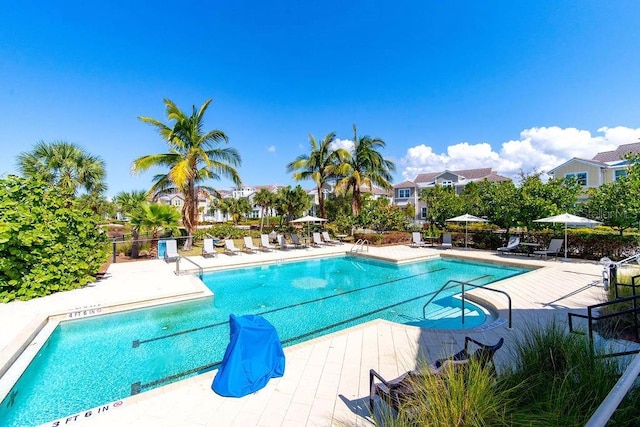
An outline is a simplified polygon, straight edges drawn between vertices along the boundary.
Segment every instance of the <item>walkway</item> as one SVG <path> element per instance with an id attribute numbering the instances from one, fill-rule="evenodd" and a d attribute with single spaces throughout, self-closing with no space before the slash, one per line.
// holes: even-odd
<path id="1" fill-rule="evenodd" d="M 596 263 L 548 261 L 533 258 L 499 256 L 489 252 L 391 246 L 370 248 L 369 255 L 401 262 L 437 256 L 468 258 L 491 262 L 503 262 L 540 267 L 534 271 L 489 286 L 509 292 L 513 299 L 513 330 L 506 329 L 506 324 L 485 330 L 459 331 L 434 331 L 378 320 L 284 349 L 287 359 L 285 376 L 271 380 L 264 389 L 242 399 L 222 398 L 210 390 L 214 371 L 134 396 L 89 417 L 80 414 L 60 425 L 110 426 L 114 425 L 201 426 L 288 426 L 371 425 L 366 406 L 369 392 L 368 371 L 372 367 L 386 377 L 393 377 L 415 366 L 421 356 L 432 360 L 463 346 L 465 334 L 486 342 L 495 342 L 503 336 L 509 345 L 528 322 L 545 322 L 555 318 L 565 323 L 568 310 L 577 311 L 604 298 L 604 292 L 598 284 L 601 268 Z M 0 307 L 0 369 L 14 359 L 15 354 L 52 313 L 63 319 L 74 313 L 100 308 L 106 313 L 111 305 L 137 306 L 142 303 L 185 299 L 208 294 L 208 289 L 191 276 L 174 276 L 173 266 L 160 261 L 147 261 L 139 263 L 115 264 L 109 268 L 110 277 L 89 287 L 27 302 L 16 302 Z M 195 261 L 209 267 L 225 268 L 258 262 L 345 253 L 350 245 L 334 247 L 229 256 L 207 259 L 192 257 Z M 506 301 L 482 290 L 473 292 L 486 299 L 506 318 Z M 9 390 L 13 368 L 0 379 L 0 401 Z M 498 363 L 503 362 L 509 351 L 499 351 Z M 24 353 L 28 353 L 42 339 L 38 337 Z"/>

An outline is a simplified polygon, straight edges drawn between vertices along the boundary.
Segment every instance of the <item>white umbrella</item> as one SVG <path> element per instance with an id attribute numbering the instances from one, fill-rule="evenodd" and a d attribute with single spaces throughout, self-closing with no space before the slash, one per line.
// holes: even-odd
<path id="1" fill-rule="evenodd" d="M 465 222 L 465 248 L 467 248 L 468 223 L 471 222 L 488 222 L 488 220 L 468 214 L 463 215 L 452 218 L 446 219 L 447 222 Z"/>
<path id="2" fill-rule="evenodd" d="M 322 222 L 327 221 L 326 219 L 307 215 L 306 216 L 290 221 L 290 223 L 307 223 L 308 227 L 308 235 L 310 235 L 309 231 L 310 223 L 314 222 Z"/>
<path id="3" fill-rule="evenodd" d="M 567 258 L 567 225 L 592 227 L 596 225 L 601 223 L 597 221 L 567 213 L 562 214 L 550 217 L 534 220 L 534 222 L 557 223 L 565 223 L 564 243 L 565 261 Z"/>

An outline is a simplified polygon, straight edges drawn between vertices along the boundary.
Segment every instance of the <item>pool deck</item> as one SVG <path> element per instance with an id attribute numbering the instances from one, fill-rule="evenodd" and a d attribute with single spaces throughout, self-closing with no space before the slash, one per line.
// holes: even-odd
<path id="1" fill-rule="evenodd" d="M 367 407 L 369 391 L 368 369 L 374 368 L 385 377 L 392 378 L 414 367 L 421 358 L 432 360 L 462 348 L 466 335 L 492 344 L 503 336 L 507 347 L 496 354 L 498 365 L 509 362 L 511 344 L 529 323 L 543 323 L 555 320 L 566 323 L 568 311 L 584 312 L 587 305 L 604 301 L 605 294 L 600 282 L 601 266 L 594 262 L 548 260 L 518 256 L 500 256 L 494 252 L 456 249 L 444 250 L 397 245 L 385 247 L 371 247 L 365 255 L 398 262 L 405 262 L 440 256 L 537 267 L 534 271 L 492 284 L 491 288 L 507 291 L 513 302 L 513 327 L 509 329 L 506 321 L 508 314 L 506 299 L 502 296 L 481 290 L 471 291 L 475 298 L 481 298 L 500 313 L 500 321 L 471 330 L 445 331 L 430 330 L 378 320 L 286 348 L 286 369 L 283 377 L 271 380 L 266 387 L 241 399 L 220 397 L 210 389 L 215 371 L 196 376 L 97 408 L 88 416 L 83 412 L 61 420 L 60 425 L 112 426 L 117 425 L 195 426 L 288 426 L 373 425 Z M 12 385 L 56 324 L 61 320 L 162 303 L 178 301 L 210 295 L 210 291 L 192 275 L 175 275 L 175 263 L 167 264 L 160 260 L 110 265 L 106 278 L 84 288 L 23 302 L 13 302 L 0 307 L 0 401 L 5 397 Z M 234 267 L 293 259 L 344 254 L 352 245 L 227 256 L 222 254 L 215 258 L 189 257 L 206 269 Z M 183 261 L 180 268 L 194 267 Z"/>

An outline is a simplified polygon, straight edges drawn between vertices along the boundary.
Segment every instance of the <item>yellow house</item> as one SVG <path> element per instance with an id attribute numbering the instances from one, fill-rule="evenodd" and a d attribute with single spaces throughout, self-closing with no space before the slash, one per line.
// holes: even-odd
<path id="1" fill-rule="evenodd" d="M 573 158 L 548 172 L 554 178 L 561 179 L 575 177 L 584 189 L 591 188 L 597 188 L 603 184 L 613 182 L 626 175 L 629 163 L 625 158 L 628 154 L 640 154 L 640 143 L 633 143 L 621 145 L 615 150 L 597 153 L 592 159 Z"/>

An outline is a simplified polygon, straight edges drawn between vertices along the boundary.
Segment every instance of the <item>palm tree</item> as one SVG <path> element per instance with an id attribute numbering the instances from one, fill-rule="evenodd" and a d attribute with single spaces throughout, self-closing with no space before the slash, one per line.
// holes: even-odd
<path id="1" fill-rule="evenodd" d="M 104 181 L 106 175 L 104 162 L 100 157 L 89 154 L 77 145 L 63 141 L 48 143 L 40 141 L 35 146 L 31 152 L 25 152 L 18 155 L 17 160 L 19 169 L 24 176 L 29 178 L 40 177 L 51 184 L 76 194 L 78 188 L 83 188 L 88 193 L 100 194 L 106 190 L 106 185 Z"/>
<path id="2" fill-rule="evenodd" d="M 332 144 L 335 140 L 336 134 L 332 131 L 318 144 L 313 135 L 309 133 L 310 153 L 298 156 L 295 160 L 287 165 L 287 172 L 297 171 L 293 176 L 294 180 L 299 181 L 308 179 L 312 179 L 316 185 L 318 196 L 319 212 L 321 217 L 325 219 L 324 187 L 328 180 L 336 177 L 336 172 L 342 167 L 344 167 L 344 160 L 349 158 L 349 153 L 345 150 L 341 148 L 332 151 Z"/>
<path id="3" fill-rule="evenodd" d="M 287 223 L 303 213 L 311 207 L 311 200 L 308 194 L 298 185 L 293 189 L 289 186 L 281 188 L 278 191 L 275 204 L 280 214 L 283 218 L 286 216 Z"/>
<path id="4" fill-rule="evenodd" d="M 145 229 L 151 231 L 152 238 L 150 254 L 151 258 L 156 258 L 158 250 L 158 234 L 160 229 L 167 231 L 177 228 L 180 218 L 180 213 L 173 207 L 169 205 L 162 205 L 154 203 L 142 203 L 139 208 L 133 212 L 131 219 L 131 224 L 139 230 Z"/>
<path id="5" fill-rule="evenodd" d="M 170 168 L 167 173 L 156 175 L 150 193 L 156 193 L 168 190 L 179 191 L 184 195 L 185 199 L 182 209 L 182 221 L 189 237 L 185 241 L 183 249 L 188 250 L 192 248 L 192 236 L 196 229 L 198 220 L 198 192 L 200 188 L 214 192 L 212 188 L 196 185 L 208 179 L 220 180 L 223 175 L 238 185 L 242 182 L 235 167 L 241 165 L 241 157 L 233 147 L 218 147 L 222 143 L 228 143 L 227 135 L 222 130 L 203 131 L 203 116 L 213 99 L 207 100 L 198 110 L 194 105 L 190 117 L 181 111 L 170 99 L 164 99 L 167 118 L 172 123 L 171 127 L 155 119 L 147 117 L 139 117 L 140 120 L 155 127 L 168 146 L 168 153 L 143 156 L 133 161 L 132 172 L 138 173 L 157 166 Z"/>
<path id="6" fill-rule="evenodd" d="M 223 213 L 230 216 L 235 225 L 237 225 L 241 217 L 252 211 L 252 207 L 249 199 L 245 197 L 239 198 L 230 198 L 222 199 L 222 202 L 220 204 L 220 208 Z"/>
<path id="7" fill-rule="evenodd" d="M 392 185 L 390 181 L 392 180 L 391 172 L 395 170 L 394 162 L 384 159 L 377 150 L 386 146 L 386 144 L 382 139 L 365 136 L 358 138 L 357 133 L 356 124 L 353 125 L 354 137 L 354 146 L 350 158 L 345 166 L 340 168 L 337 173 L 343 176 L 336 186 L 337 191 L 346 193 L 350 191 L 352 195 L 352 210 L 354 216 L 359 214 L 362 205 L 361 190 L 362 186 L 368 187 L 372 190 L 374 185 L 378 186 L 384 189 L 391 189 Z"/>
<path id="8" fill-rule="evenodd" d="M 134 190 L 130 192 L 120 192 L 113 198 L 119 212 L 123 215 L 130 218 L 136 213 L 147 200 L 147 192 L 143 190 Z M 132 224 L 131 234 L 132 234 L 131 258 L 138 258 L 139 254 L 139 235 L 140 229 L 139 224 Z"/>
<path id="9" fill-rule="evenodd" d="M 257 205 L 261 207 L 261 215 L 260 232 L 263 232 L 264 219 L 269 207 L 273 205 L 274 201 L 274 194 L 268 190 L 264 188 L 262 188 L 255 194 L 253 198 L 253 202 Z"/>

